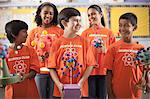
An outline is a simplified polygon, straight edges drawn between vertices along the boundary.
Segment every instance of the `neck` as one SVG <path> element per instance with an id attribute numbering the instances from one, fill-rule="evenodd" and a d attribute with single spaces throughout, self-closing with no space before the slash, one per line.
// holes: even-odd
<path id="1" fill-rule="evenodd" d="M 96 30 L 101 28 L 105 26 L 102 25 L 101 25 L 96 24 L 92 25 L 92 28 L 96 29 Z"/>
<path id="2" fill-rule="evenodd" d="M 41 27 L 46 28 L 48 28 L 52 26 L 51 24 L 42 24 Z"/>
<path id="3" fill-rule="evenodd" d="M 10 49 L 11 48 L 15 50 L 18 50 L 22 48 L 23 44 L 22 46 L 22 42 L 21 44 L 14 43 L 10 45 Z"/>
<path id="4" fill-rule="evenodd" d="M 98 24 L 93 24 L 92 27 L 105 27 L 100 23 Z"/>
<path id="5" fill-rule="evenodd" d="M 136 43 L 135 39 L 134 41 L 133 38 L 129 38 L 131 39 L 122 39 L 125 43 L 132 44 Z"/>
<path id="6" fill-rule="evenodd" d="M 64 35 L 63 36 L 67 38 L 73 38 L 77 36 L 77 34 L 72 32 L 67 32 L 69 31 L 64 30 Z"/>

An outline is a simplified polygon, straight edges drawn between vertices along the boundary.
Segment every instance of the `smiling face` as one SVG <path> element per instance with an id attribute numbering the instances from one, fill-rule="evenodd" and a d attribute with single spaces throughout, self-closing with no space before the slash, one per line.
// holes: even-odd
<path id="1" fill-rule="evenodd" d="M 15 39 L 15 43 L 22 44 L 20 43 L 25 43 L 26 41 L 27 35 L 28 37 L 27 33 L 27 29 L 22 29 L 22 31 L 21 29 Z"/>
<path id="2" fill-rule="evenodd" d="M 80 30 L 81 26 L 81 17 L 79 16 L 74 16 L 70 17 L 68 22 L 66 22 L 67 26 L 67 27 L 64 28 L 67 29 L 69 32 L 74 33 L 78 32 Z"/>
<path id="3" fill-rule="evenodd" d="M 88 10 L 88 18 L 91 26 L 92 25 L 99 25 L 101 22 L 101 17 L 102 17 L 101 13 L 99 13 L 96 9 L 92 8 L 91 8 L 89 9 Z"/>
<path id="4" fill-rule="evenodd" d="M 49 24 L 50 24 L 53 19 L 54 15 L 54 9 L 52 7 L 48 6 L 44 6 L 41 10 L 41 11 L 40 15 L 42 20 L 42 24 L 46 25 Z"/>
<path id="5" fill-rule="evenodd" d="M 133 31 L 137 28 L 136 27 L 132 25 L 130 21 L 126 19 L 120 19 L 119 22 L 119 31 L 122 37 L 123 41 L 128 43 L 131 42 L 132 36 Z"/>

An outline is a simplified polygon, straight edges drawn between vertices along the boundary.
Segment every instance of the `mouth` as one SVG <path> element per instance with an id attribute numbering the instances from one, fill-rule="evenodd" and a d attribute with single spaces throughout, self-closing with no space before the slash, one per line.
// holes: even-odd
<path id="1" fill-rule="evenodd" d="M 23 37 L 26 39 L 27 39 L 28 36 Z"/>
<path id="2" fill-rule="evenodd" d="M 78 30 L 82 27 L 80 26 L 76 26 L 75 29 Z"/>
<path id="3" fill-rule="evenodd" d="M 95 22 L 95 18 L 90 18 L 92 19 L 89 19 L 90 24 L 93 24 Z"/>
<path id="4" fill-rule="evenodd" d="M 51 20 L 52 19 L 47 18 L 45 20 L 44 18 L 44 23 L 47 24 L 49 24 Z"/>

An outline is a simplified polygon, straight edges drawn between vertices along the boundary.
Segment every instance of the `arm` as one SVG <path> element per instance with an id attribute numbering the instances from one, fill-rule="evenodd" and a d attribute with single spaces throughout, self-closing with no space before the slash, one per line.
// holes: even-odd
<path id="1" fill-rule="evenodd" d="M 94 66 L 88 66 L 82 77 L 78 83 L 78 84 L 80 87 L 81 88 L 85 80 L 88 78 L 92 71 Z"/>
<path id="2" fill-rule="evenodd" d="M 62 83 L 60 82 L 55 69 L 50 69 L 50 74 L 53 80 L 58 88 L 60 92 L 62 97 L 63 97 L 63 89 L 64 87 Z"/>
<path id="3" fill-rule="evenodd" d="M 107 78 L 106 82 L 107 80 L 107 89 L 108 95 L 108 99 L 115 99 L 115 96 L 113 92 L 112 85 L 112 77 L 113 75 L 111 70 L 107 70 L 107 75 L 106 80 Z"/>
<path id="4" fill-rule="evenodd" d="M 23 75 L 23 79 L 30 79 L 35 77 L 36 73 L 34 70 L 32 70 L 27 74 Z"/>
<path id="5" fill-rule="evenodd" d="M 36 73 L 36 71 L 32 70 L 30 70 L 30 72 L 26 74 L 19 74 L 21 78 L 20 82 L 21 82 L 27 79 L 31 79 L 35 77 Z"/>
<path id="6" fill-rule="evenodd" d="M 146 90 L 149 94 L 150 92 L 150 71 L 148 71 L 147 74 L 147 83 Z"/>

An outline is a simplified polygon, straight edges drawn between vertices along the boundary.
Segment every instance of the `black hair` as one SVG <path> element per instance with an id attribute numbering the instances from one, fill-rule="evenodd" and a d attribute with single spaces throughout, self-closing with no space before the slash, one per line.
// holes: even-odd
<path id="1" fill-rule="evenodd" d="M 5 31 L 7 35 L 6 35 L 8 39 L 10 42 L 11 43 L 13 43 L 15 39 L 16 36 L 18 36 L 20 30 L 25 29 L 29 30 L 28 29 L 28 25 L 23 21 L 19 20 L 13 20 L 11 21 L 7 23 L 6 23 L 5 27 Z"/>
<path id="2" fill-rule="evenodd" d="M 132 25 L 136 27 L 137 25 L 137 16 L 135 14 L 131 13 L 126 13 L 122 15 L 121 15 L 119 19 L 120 20 L 121 19 L 125 19 L 130 21 Z"/>
<path id="3" fill-rule="evenodd" d="M 52 25 L 57 25 L 58 23 L 57 19 L 58 13 L 58 11 L 55 5 L 49 2 L 45 2 L 41 4 L 37 9 L 35 17 L 35 21 L 37 25 L 37 26 L 41 26 L 42 24 L 42 20 L 40 15 L 41 11 L 43 8 L 43 7 L 48 6 L 52 7 L 54 11 L 54 16 L 52 21 L 51 22 Z"/>
<path id="4" fill-rule="evenodd" d="M 102 12 L 102 10 L 100 6 L 94 4 L 94 5 L 89 6 L 88 9 L 88 11 L 91 7 L 92 8 L 96 10 L 101 14 Z M 104 16 L 102 16 L 101 20 L 101 24 L 105 27 L 105 25 Z"/>
<path id="5" fill-rule="evenodd" d="M 62 9 L 59 14 L 58 17 L 58 21 L 62 29 L 64 29 L 64 27 L 61 22 L 63 20 L 67 22 L 68 22 L 70 17 L 75 16 L 81 16 L 80 12 L 76 9 L 71 7 L 67 7 L 67 8 Z"/>

